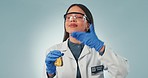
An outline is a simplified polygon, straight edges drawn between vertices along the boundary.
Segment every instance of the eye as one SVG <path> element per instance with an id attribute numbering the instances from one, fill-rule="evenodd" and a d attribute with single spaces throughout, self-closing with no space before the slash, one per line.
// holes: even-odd
<path id="1" fill-rule="evenodd" d="M 68 15 L 67 14 L 66 19 L 70 19 L 71 16 Z"/>
<path id="2" fill-rule="evenodd" d="M 83 19 L 83 16 L 77 16 L 78 19 Z"/>

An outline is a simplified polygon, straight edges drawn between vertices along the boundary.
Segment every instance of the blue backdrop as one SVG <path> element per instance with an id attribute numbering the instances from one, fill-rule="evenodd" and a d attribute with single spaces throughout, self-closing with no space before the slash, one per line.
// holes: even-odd
<path id="1" fill-rule="evenodd" d="M 63 37 L 64 33 L 63 20 L 64 22 L 63 16 L 68 7 L 73 3 L 81 3 L 87 6 L 91 11 L 94 17 L 95 23 L 95 29 L 97 34 L 99 38 L 105 42 L 110 44 L 110 45 L 119 55 L 123 56 L 128 59 L 130 66 L 130 70 L 129 74 L 127 78 L 148 78 L 147 71 L 148 62 L 146 60 L 148 54 L 146 50 L 148 42 L 148 26 L 148 1 L 146 0 L 89 0 L 91 1 L 85 0 L 58 0 L 60 1 L 52 0 L 0 0 L 0 78 L 41 78 L 43 71 L 43 65 L 45 57 L 45 51 L 51 46 L 58 43 L 62 42 Z"/>

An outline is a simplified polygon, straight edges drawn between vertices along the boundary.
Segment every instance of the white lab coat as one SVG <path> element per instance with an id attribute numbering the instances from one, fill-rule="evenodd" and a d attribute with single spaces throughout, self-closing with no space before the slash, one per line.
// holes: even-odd
<path id="1" fill-rule="evenodd" d="M 81 75 L 82 78 L 104 78 L 104 72 L 105 71 L 107 71 L 110 78 L 125 78 L 127 76 L 128 72 L 128 67 L 127 60 L 121 57 L 113 52 L 112 49 L 107 46 L 105 46 L 105 52 L 102 56 L 97 52 L 96 52 L 94 48 L 91 48 L 85 45 L 82 51 L 80 57 L 79 55 L 78 63 Z M 47 50 L 47 53 L 53 50 L 60 50 L 63 54 L 64 52 L 64 56 L 62 56 L 63 62 L 63 66 L 61 67 L 57 67 L 56 70 L 56 76 L 53 78 L 76 78 L 77 70 L 77 65 L 76 61 L 69 48 L 68 47 L 68 40 L 66 41 L 61 43 L 54 46 Z M 97 66 L 101 66 L 99 65 L 104 65 L 104 69 L 105 70 L 92 75 L 91 71 L 91 67 Z M 42 78 L 47 78 L 45 66 L 44 68 L 44 77 Z"/>

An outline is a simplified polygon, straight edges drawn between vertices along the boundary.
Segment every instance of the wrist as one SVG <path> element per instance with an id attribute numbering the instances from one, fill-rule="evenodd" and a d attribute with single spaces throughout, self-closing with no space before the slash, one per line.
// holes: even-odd
<path id="1" fill-rule="evenodd" d="M 50 78 L 52 78 L 56 75 L 54 74 L 48 74 L 48 71 L 47 73 L 47 77 Z"/>
<path id="2" fill-rule="evenodd" d="M 54 66 L 50 67 L 47 67 L 46 72 L 49 74 L 55 74 L 56 70 L 56 67 Z"/>
<path id="3" fill-rule="evenodd" d="M 53 75 L 51 74 L 55 74 L 55 71 L 51 71 L 47 70 L 47 73 Z"/>
<path id="4" fill-rule="evenodd" d="M 105 46 L 103 46 L 99 52 L 100 55 L 102 56 L 104 54 L 105 50 Z"/>
<path id="5" fill-rule="evenodd" d="M 104 44 L 102 48 L 101 48 L 99 52 L 104 52 L 105 48 Z"/>
<path id="6" fill-rule="evenodd" d="M 95 42 L 96 45 L 94 47 L 96 51 L 102 51 L 103 50 L 104 42 L 103 42 L 100 40 L 98 40 L 96 44 Z"/>

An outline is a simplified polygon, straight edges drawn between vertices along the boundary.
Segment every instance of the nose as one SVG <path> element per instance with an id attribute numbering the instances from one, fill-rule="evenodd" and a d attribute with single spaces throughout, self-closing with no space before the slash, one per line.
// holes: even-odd
<path id="1" fill-rule="evenodd" d="M 76 22 L 76 17 L 75 16 L 71 16 L 70 18 L 70 22 Z"/>

